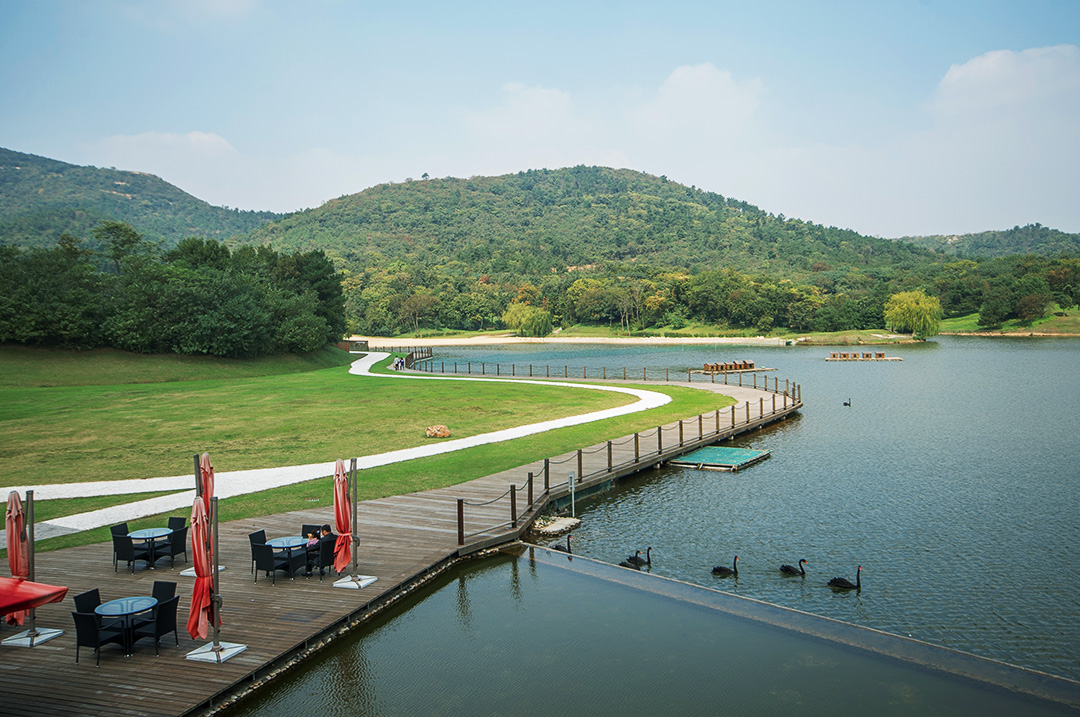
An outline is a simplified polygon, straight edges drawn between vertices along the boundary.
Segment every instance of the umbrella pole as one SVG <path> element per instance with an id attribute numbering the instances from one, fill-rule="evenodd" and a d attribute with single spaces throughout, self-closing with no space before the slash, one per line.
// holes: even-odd
<path id="1" fill-rule="evenodd" d="M 219 547 L 218 532 L 218 498 L 214 496 L 211 500 L 211 529 L 212 551 L 213 558 L 212 565 L 211 619 L 213 627 L 213 644 L 215 653 L 219 653 L 221 649 L 219 637 L 220 604 L 218 566 L 218 551 Z"/>
<path id="2" fill-rule="evenodd" d="M 352 458 L 350 462 L 350 484 L 352 496 L 351 502 L 352 538 L 352 576 L 358 575 L 358 553 L 359 541 L 357 532 L 358 528 L 357 513 L 357 458 Z"/>
<path id="3" fill-rule="evenodd" d="M 200 498 L 202 497 L 202 483 L 201 478 L 200 457 L 198 453 L 193 454 L 195 483 L 196 496 Z"/>
<path id="4" fill-rule="evenodd" d="M 34 523 L 33 490 L 27 490 L 26 495 L 26 518 L 28 565 L 28 581 L 35 582 L 34 539 Z M 35 638 L 39 635 L 36 629 L 36 610 L 32 607 L 29 612 L 29 621 L 27 633 L 29 640 L 29 646 L 33 647 Z"/>

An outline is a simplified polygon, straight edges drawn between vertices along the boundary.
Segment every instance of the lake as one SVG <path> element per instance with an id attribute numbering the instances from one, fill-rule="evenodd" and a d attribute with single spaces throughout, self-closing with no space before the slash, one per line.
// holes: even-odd
<path id="1" fill-rule="evenodd" d="M 736 474 L 667 467 L 625 480 L 612 491 L 576 504 L 584 524 L 574 533 L 576 553 L 615 564 L 637 549 L 653 546 L 651 573 L 1077 680 L 1080 676 L 1080 557 L 1080 439 L 1079 340 L 938 338 L 929 343 L 885 347 L 904 362 L 825 362 L 829 347 L 641 347 L 526 345 L 439 350 L 439 358 L 492 362 L 608 368 L 685 369 L 742 357 L 800 383 L 805 407 L 798 417 L 728 443 L 738 447 L 770 449 L 772 458 Z M 673 694 L 681 674 L 698 674 L 696 665 L 731 634 L 744 648 L 765 638 L 712 615 L 704 618 L 623 587 L 615 602 L 587 597 L 605 592 L 587 578 L 544 578 L 535 598 L 520 579 L 491 578 L 503 587 L 489 587 L 483 570 L 468 568 L 455 580 L 414 599 L 417 608 L 431 600 L 437 619 L 416 611 L 391 615 L 310 663 L 255 702 L 250 714 L 277 714 L 275 703 L 344 714 L 342 703 L 328 698 L 325 670 L 335 666 L 366 686 L 348 702 L 368 714 L 532 712 L 509 702 L 508 680 L 548 681 L 532 698 L 564 685 L 576 699 L 598 691 L 609 708 L 623 703 L 615 696 L 644 684 L 638 695 Z M 883 668 L 896 679 L 860 674 L 827 646 L 808 647 L 786 633 L 757 664 L 757 687 L 739 699 L 766 692 L 757 709 L 824 711 L 859 695 L 860 684 L 875 685 L 896 698 L 877 707 L 897 714 L 940 708 L 943 693 L 930 682 L 916 688 L 894 665 Z M 620 668 L 580 661 L 570 653 L 602 651 L 607 661 L 624 649 L 640 654 Z M 857 565 L 863 565 L 862 592 L 835 593 L 825 585 L 834 574 L 854 579 Z M 718 697 L 710 686 L 707 701 L 651 706 L 654 710 L 699 712 Z M 739 554 L 739 579 L 714 577 L 709 570 Z M 782 576 L 779 564 L 808 560 L 806 578 Z M 946 689 L 956 711 L 979 714 L 976 703 Z M 815 684 L 837 690 L 829 703 L 805 697 Z M 642 621 L 659 624 L 638 641 Z M 607 626 L 595 636 L 581 624 Z M 783 644 L 799 659 L 782 660 Z M 838 671 L 818 672 L 819 660 Z M 448 680 L 456 691 L 438 696 Z"/>

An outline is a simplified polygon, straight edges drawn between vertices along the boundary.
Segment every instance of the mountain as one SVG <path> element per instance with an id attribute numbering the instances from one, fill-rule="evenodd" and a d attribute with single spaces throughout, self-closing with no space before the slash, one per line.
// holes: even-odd
<path id="1" fill-rule="evenodd" d="M 1033 254 L 1043 256 L 1056 256 L 1063 253 L 1080 254 L 1080 234 L 1069 234 L 1037 223 L 1001 231 L 989 231 L 959 235 L 940 235 L 904 237 L 898 240 L 936 252 L 951 254 L 967 258 L 994 258 L 1022 254 Z"/>
<path id="2" fill-rule="evenodd" d="M 533 170 L 495 177 L 448 178 L 379 185 L 262 226 L 236 241 L 271 244 L 280 250 L 322 249 L 348 266 L 377 266 L 400 262 L 474 274 L 511 274 L 534 277 L 615 262 L 687 269 L 726 267 L 742 271 L 804 276 L 849 266 L 870 267 L 933 261 L 928 251 L 914 246 L 770 214 L 750 204 L 632 170 L 579 166 L 555 170 Z"/>
<path id="3" fill-rule="evenodd" d="M 0 244 L 24 246 L 51 246 L 65 232 L 77 237 L 88 238 L 91 229 L 104 219 L 117 220 L 130 224 L 148 239 L 160 241 L 169 249 L 186 236 L 197 236 L 222 240 L 248 231 L 285 215 L 269 212 L 243 211 L 213 206 L 150 174 L 76 165 L 38 156 L 0 148 Z"/>

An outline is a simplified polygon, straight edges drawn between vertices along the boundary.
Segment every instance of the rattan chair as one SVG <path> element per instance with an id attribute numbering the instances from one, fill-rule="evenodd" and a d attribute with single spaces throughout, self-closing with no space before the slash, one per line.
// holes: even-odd
<path id="1" fill-rule="evenodd" d="M 115 558 L 114 567 L 114 572 L 118 572 L 118 561 L 126 561 L 131 570 L 134 575 L 134 563 L 138 560 L 145 560 L 149 565 L 149 548 L 144 545 L 136 546 L 131 538 L 126 535 L 121 536 L 113 534 L 113 546 Z"/>
<path id="2" fill-rule="evenodd" d="M 176 592 L 177 583 L 168 581 L 154 581 L 151 595 L 158 600 L 159 604 L 175 596 Z"/>
<path id="3" fill-rule="evenodd" d="M 248 534 L 249 542 L 252 547 L 252 564 L 251 571 L 254 575 L 255 565 L 255 559 L 254 546 L 257 545 L 266 543 L 266 535 L 265 530 L 260 530 Z"/>
<path id="4" fill-rule="evenodd" d="M 336 540 L 322 540 L 319 544 L 319 548 L 316 557 L 316 563 L 319 570 L 320 582 L 323 578 L 324 568 L 333 571 L 335 555 Z"/>
<path id="5" fill-rule="evenodd" d="M 152 619 L 136 626 L 134 630 L 134 642 L 145 637 L 154 639 L 155 654 L 159 654 L 159 638 L 171 631 L 174 635 L 176 646 L 179 646 L 176 616 L 179 596 L 174 596 L 155 606 Z"/>
<path id="6" fill-rule="evenodd" d="M 175 517 L 169 517 L 167 527 L 174 531 L 184 528 L 186 524 L 186 520 L 183 516 Z"/>
<path id="7" fill-rule="evenodd" d="M 175 556 L 179 554 L 183 554 L 185 562 L 188 562 L 187 547 L 188 526 L 183 526 L 169 535 L 168 542 L 156 549 L 155 557 L 159 559 L 166 556 L 170 557 L 171 565 L 175 565 Z"/>
<path id="8" fill-rule="evenodd" d="M 121 631 L 102 627 L 98 623 L 96 614 L 92 612 L 86 613 L 77 611 L 72 613 L 76 629 L 76 663 L 79 663 L 79 646 L 93 647 L 97 657 L 96 664 L 100 666 L 100 648 L 106 644 L 113 643 L 124 647 L 124 639 Z"/>

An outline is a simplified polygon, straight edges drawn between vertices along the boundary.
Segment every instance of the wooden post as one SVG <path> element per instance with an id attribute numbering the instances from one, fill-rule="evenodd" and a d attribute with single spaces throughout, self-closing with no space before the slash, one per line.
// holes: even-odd
<path id="1" fill-rule="evenodd" d="M 546 377 L 550 378 L 550 365 L 546 365 Z"/>
<path id="2" fill-rule="evenodd" d="M 531 378 L 533 375 L 533 368 L 530 362 L 529 369 L 529 377 Z"/>
<path id="3" fill-rule="evenodd" d="M 763 407 L 763 397 L 759 397 L 759 419 L 763 418 L 764 414 Z"/>
<path id="4" fill-rule="evenodd" d="M 441 366 L 440 373 L 445 373 L 445 361 L 441 361 Z"/>
<path id="5" fill-rule="evenodd" d="M 774 392 L 772 395 L 772 413 L 776 414 L 776 395 Z"/>
<path id="6" fill-rule="evenodd" d="M 679 445 L 681 448 L 684 444 L 684 423 L 683 419 L 679 419 Z"/>
<path id="7" fill-rule="evenodd" d="M 582 463 L 583 453 L 582 449 L 578 449 L 577 454 L 577 471 L 578 481 L 580 482 L 584 476 Z"/>
<path id="8" fill-rule="evenodd" d="M 469 361 L 468 364 L 468 374 L 471 375 L 471 361 Z"/>
<path id="9" fill-rule="evenodd" d="M 688 381 L 688 383 L 692 382 L 692 374 L 691 369 L 687 369 Z"/>
<path id="10" fill-rule="evenodd" d="M 496 374 L 497 376 L 501 375 L 500 370 L 500 365 L 497 361 L 496 366 Z"/>
<path id="11" fill-rule="evenodd" d="M 657 433 L 658 455 L 662 455 L 663 448 L 662 439 L 662 426 L 658 426 Z"/>
<path id="12" fill-rule="evenodd" d="M 607 469 L 609 473 L 612 471 L 612 441 L 608 440 L 607 443 Z"/>
<path id="13" fill-rule="evenodd" d="M 669 370 L 669 368 L 665 368 L 665 381 L 670 381 Z"/>
<path id="14" fill-rule="evenodd" d="M 742 371 L 738 372 L 738 384 L 741 388 L 743 384 L 742 381 Z"/>
<path id="15" fill-rule="evenodd" d="M 528 472 L 528 492 L 527 497 L 530 510 L 534 501 L 534 492 L 533 488 L 534 484 L 534 477 L 533 472 Z"/>
<path id="16" fill-rule="evenodd" d="M 587 379 L 587 366 L 586 366 L 584 367 L 583 368 L 583 379 Z"/>
<path id="17" fill-rule="evenodd" d="M 602 379 L 606 380 L 606 366 L 604 367 L 602 367 Z"/>
<path id="18" fill-rule="evenodd" d="M 754 373 L 753 376 L 753 388 L 757 389 L 756 373 Z"/>
<path id="19" fill-rule="evenodd" d="M 516 529 L 517 525 L 516 488 L 516 486 L 511 483 L 510 488 L 511 518 L 511 527 Z"/>
<path id="20" fill-rule="evenodd" d="M 643 368 L 643 381 L 647 381 L 647 368 Z M 624 374 L 625 372 L 625 366 L 624 368 Z"/>
<path id="21" fill-rule="evenodd" d="M 715 384 L 715 373 L 714 371 L 710 371 L 710 379 L 711 383 Z"/>
<path id="22" fill-rule="evenodd" d="M 736 413 L 736 405 L 733 404 L 731 407 L 731 427 L 734 428 L 736 424 L 735 411 Z"/>
<path id="23" fill-rule="evenodd" d="M 699 439 L 703 438 L 703 418 L 702 414 L 699 414 L 698 419 Z"/>
<path id="24" fill-rule="evenodd" d="M 454 362 L 454 374 L 456 375 L 458 372 L 458 365 L 456 359 Z"/>
<path id="25" fill-rule="evenodd" d="M 750 421 L 750 403 L 748 400 L 745 404 L 746 420 L 747 425 Z"/>
<path id="26" fill-rule="evenodd" d="M 623 379 L 626 380 L 627 378 L 627 369 L 625 365 L 623 368 Z"/>
<path id="27" fill-rule="evenodd" d="M 461 546 L 465 544 L 464 533 L 464 501 L 460 497 L 457 501 L 457 511 L 458 533 L 458 545 Z"/>
<path id="28" fill-rule="evenodd" d="M 486 375 L 486 362 L 482 362 L 482 375 Z"/>
<path id="29" fill-rule="evenodd" d="M 639 462 L 640 454 L 639 437 L 639 433 L 635 431 L 634 438 L 634 447 L 635 463 Z"/>
<path id="30" fill-rule="evenodd" d="M 568 365 L 564 365 L 564 378 L 568 378 Z"/>
<path id="31" fill-rule="evenodd" d="M 785 410 L 787 409 L 788 397 L 786 393 L 784 393 L 783 396 L 783 406 Z"/>
<path id="32" fill-rule="evenodd" d="M 785 394 L 789 393 L 790 387 L 789 385 L 790 381 L 789 379 L 785 379 Z"/>
<path id="33" fill-rule="evenodd" d="M 544 462 L 544 487 L 545 493 L 548 493 L 550 489 L 550 466 L 549 459 L 545 457 Z"/>
<path id="34" fill-rule="evenodd" d="M 512 363 L 512 376 L 515 377 L 516 377 L 516 364 Z"/>
<path id="35" fill-rule="evenodd" d="M 718 435 L 720 432 L 720 408 L 715 410 L 716 434 Z"/>

